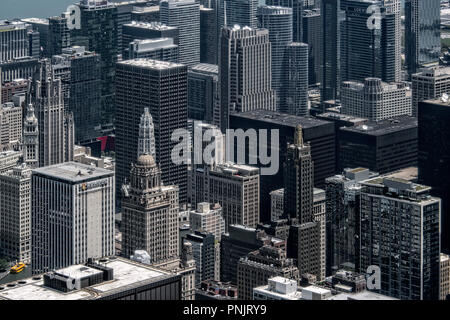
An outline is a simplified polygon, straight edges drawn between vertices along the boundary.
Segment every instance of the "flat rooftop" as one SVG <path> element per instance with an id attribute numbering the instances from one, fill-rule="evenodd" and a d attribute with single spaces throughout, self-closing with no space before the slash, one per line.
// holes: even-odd
<path id="1" fill-rule="evenodd" d="M 362 125 L 350 127 L 346 127 L 339 129 L 347 132 L 353 132 L 373 136 L 380 136 L 396 132 L 419 127 L 418 126 L 418 122 L 416 118 L 408 116 L 400 116 L 392 119 L 383 120 L 376 122 L 374 121 L 370 121 Z"/>
<path id="2" fill-rule="evenodd" d="M 119 257 L 114 257 L 101 264 L 113 269 L 114 279 L 79 290 L 72 291 L 65 293 L 44 286 L 42 276 L 24 279 L 22 283 L 17 282 L 13 288 L 6 285 L 0 285 L 0 300 L 90 300 L 99 298 L 103 296 L 111 294 L 118 290 L 128 290 L 140 286 L 168 278 L 173 277 L 171 273 L 133 261 Z M 77 265 L 57 271 L 58 273 L 65 272 L 65 273 L 76 272 L 91 272 L 88 270 L 79 271 L 79 269 L 88 267 L 82 265 Z"/>
<path id="3" fill-rule="evenodd" d="M 304 117 L 291 115 L 268 110 L 254 110 L 246 112 L 238 113 L 231 113 L 230 117 L 240 118 L 276 124 L 296 128 L 300 124 L 303 129 L 324 125 L 328 125 L 331 123 L 328 121 L 322 120 L 311 117 Z"/>
<path id="4" fill-rule="evenodd" d="M 177 27 L 165 25 L 165 24 L 158 22 L 147 22 L 135 21 L 130 22 L 132 23 L 124 24 L 124 26 L 128 27 L 132 27 L 145 29 L 162 31 L 163 30 L 172 30 L 177 29 Z M 154 7 L 149 7 L 152 8 Z"/>
<path id="5" fill-rule="evenodd" d="M 139 59 L 128 60 L 117 62 L 118 65 L 126 65 L 144 68 L 151 69 L 156 69 L 160 70 L 176 68 L 185 66 L 182 64 L 157 60 L 142 58 L 137 58 Z"/>
<path id="6" fill-rule="evenodd" d="M 355 293 L 341 293 L 328 298 L 325 300 L 398 300 L 398 299 L 384 295 L 383 295 L 368 291 L 361 291 L 363 292 Z"/>
<path id="7" fill-rule="evenodd" d="M 78 183 L 89 180 L 93 180 L 101 178 L 113 176 L 115 174 L 110 170 L 96 167 L 75 162 L 68 162 L 35 169 L 33 170 L 33 174 L 49 177 L 70 182 L 74 183 Z"/>
<path id="8" fill-rule="evenodd" d="M 367 122 L 369 120 L 366 118 L 362 118 L 349 115 L 332 112 L 325 112 L 327 113 L 318 114 L 316 117 L 324 119 L 329 119 L 330 121 L 337 120 L 350 122 L 355 123 Z"/>

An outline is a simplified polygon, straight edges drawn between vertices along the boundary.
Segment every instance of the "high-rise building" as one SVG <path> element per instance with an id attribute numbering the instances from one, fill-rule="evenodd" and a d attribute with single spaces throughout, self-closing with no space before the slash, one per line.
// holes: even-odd
<path id="1" fill-rule="evenodd" d="M 48 166 L 60 163 L 66 161 L 66 150 L 73 149 L 73 145 L 66 146 L 67 138 L 65 127 L 66 118 L 70 116 L 64 111 L 64 103 L 61 84 L 61 79 L 57 79 L 53 68 L 49 59 L 44 59 L 40 61 L 40 66 L 34 76 L 31 92 L 31 99 L 38 121 L 39 143 L 39 167 Z"/>
<path id="2" fill-rule="evenodd" d="M 197 193 L 196 198 L 198 202 L 202 202 L 219 203 L 222 207 L 222 214 L 225 221 L 225 226 L 227 231 L 229 226 L 234 224 L 243 225 L 248 227 L 255 228 L 260 220 L 259 214 L 260 210 L 259 191 L 260 180 L 259 169 L 255 167 L 230 163 L 216 165 L 212 170 L 198 170 L 196 175 L 200 176 L 194 183 L 204 183 L 205 188 L 196 188 Z"/>
<path id="3" fill-rule="evenodd" d="M 48 40 L 49 32 L 49 19 L 35 18 L 26 18 L 20 20 L 28 24 L 29 24 L 34 32 L 29 33 L 29 36 L 34 37 L 37 42 L 35 49 L 37 50 L 31 50 L 34 52 L 29 56 L 34 56 L 38 58 L 43 57 L 48 57 L 48 48 L 49 38 Z"/>
<path id="4" fill-rule="evenodd" d="M 66 48 L 71 46 L 71 40 L 70 31 L 67 26 L 67 13 L 64 13 L 60 16 L 50 17 L 49 20 L 48 43 L 47 50 L 47 55 L 50 59 L 54 55 L 58 55 L 62 53 L 62 49 Z"/>
<path id="5" fill-rule="evenodd" d="M 322 17 L 322 29 L 323 35 L 322 39 L 323 47 L 323 73 L 321 91 L 321 95 L 322 101 L 339 99 L 339 95 L 341 74 L 341 55 L 340 51 L 341 43 L 340 22 L 344 19 L 341 9 L 341 0 L 322 0 L 322 7 L 321 11 Z"/>
<path id="6" fill-rule="evenodd" d="M 230 26 L 239 25 L 242 27 L 246 26 L 252 28 L 256 28 L 258 23 L 257 16 L 257 8 L 259 4 L 259 0 L 223 0 L 218 2 L 219 28 Z"/>
<path id="7" fill-rule="evenodd" d="M 448 296 L 450 295 L 450 259 L 449 255 L 441 253 L 440 256 L 440 300 L 448 300 Z"/>
<path id="8" fill-rule="evenodd" d="M 405 0 L 405 46 L 406 65 L 410 75 L 417 72 L 419 68 L 425 67 L 438 64 L 441 52 L 440 25 L 440 0 Z"/>
<path id="9" fill-rule="evenodd" d="M 210 64 L 218 64 L 218 35 L 217 14 L 215 8 L 208 8 L 201 6 L 200 9 L 200 62 Z"/>
<path id="10" fill-rule="evenodd" d="M 269 219 L 273 222 L 279 220 L 283 216 L 284 212 L 284 188 L 280 189 L 278 189 L 271 192 L 270 191 L 271 205 L 271 219 Z"/>
<path id="11" fill-rule="evenodd" d="M 384 81 L 391 82 L 399 81 L 398 59 L 401 58 L 396 45 L 398 38 L 398 26 L 397 22 L 398 14 L 387 10 L 385 6 L 377 0 L 341 0 L 340 5 L 345 18 L 341 23 L 339 31 L 341 44 L 340 48 L 341 70 L 341 81 L 362 81 L 368 77 L 375 77 L 380 78 Z M 375 18 L 370 10 L 371 6 L 376 6 L 379 12 L 379 16 Z M 370 19 L 378 19 L 375 22 Z"/>
<path id="12" fill-rule="evenodd" d="M 221 108 L 220 101 L 220 93 L 218 77 L 218 65 L 205 64 L 203 63 L 193 66 L 188 72 L 188 115 L 190 119 L 200 120 L 220 127 Z"/>
<path id="13" fill-rule="evenodd" d="M 22 57 L 29 56 L 29 46 L 28 33 L 30 26 L 23 22 L 17 21 L 12 22 L 10 21 L 0 21 L 0 43 L 2 43 L 0 50 L 0 62 L 12 61 L 13 59 Z M 3 77 L 3 81 L 5 81 L 5 77 Z"/>
<path id="14" fill-rule="evenodd" d="M 364 168 L 356 168 L 352 169 L 345 169 L 343 173 L 326 179 L 326 275 L 329 276 L 342 268 L 355 271 L 360 273 L 359 262 L 360 212 L 360 203 L 361 181 L 374 177 L 377 175 Z"/>
<path id="15" fill-rule="evenodd" d="M 302 294 L 298 287 L 297 281 L 277 276 L 268 279 L 268 284 L 253 289 L 253 300 L 301 300 Z"/>
<path id="16" fill-rule="evenodd" d="M 436 100 L 429 100 L 424 102 L 419 102 L 418 113 L 418 123 L 419 127 L 418 131 L 418 147 L 419 151 L 418 160 L 419 182 L 431 187 L 431 193 L 436 196 L 442 199 L 441 238 L 441 252 L 450 254 L 450 185 L 449 180 L 444 177 L 450 176 L 450 131 L 448 125 L 450 118 L 450 105 L 448 101 Z"/>
<path id="17" fill-rule="evenodd" d="M 360 249 L 361 253 L 361 270 L 366 270 L 370 266 L 374 265 L 380 267 L 381 286 L 380 293 L 404 300 L 439 300 L 440 226 L 441 200 L 430 196 L 430 187 L 397 178 L 379 177 L 362 182 L 360 219 L 361 223 Z"/>
<path id="18" fill-rule="evenodd" d="M 19 261 L 27 264 L 31 263 L 31 169 L 23 164 L 10 170 L 0 175 L 0 249 L 1 255 L 9 261 Z"/>
<path id="19" fill-rule="evenodd" d="M 450 93 L 450 67 L 433 67 L 425 69 L 418 73 L 412 74 L 412 115 L 417 118 L 418 114 L 418 105 L 420 101 L 432 99 L 436 99 L 440 98 L 445 94 Z"/>
<path id="20" fill-rule="evenodd" d="M 237 275 L 238 295 L 239 299 L 246 300 L 252 299 L 253 295 L 253 289 L 267 283 L 268 279 L 273 277 L 278 276 L 294 280 L 298 280 L 300 277 L 299 271 L 292 259 L 287 258 L 285 250 L 283 248 L 271 246 L 264 246 L 259 249 L 248 254 L 244 257 L 240 259 L 237 265 Z"/>
<path id="21" fill-rule="evenodd" d="M 202 203 L 198 203 L 197 208 L 189 213 L 189 221 L 190 229 L 194 231 L 204 231 L 214 235 L 216 240 L 220 241 L 221 237 L 225 232 L 225 223 L 224 219 L 222 215 L 222 207 L 216 203 L 213 207 L 207 202 Z"/>
<path id="22" fill-rule="evenodd" d="M 122 30 L 122 43 L 121 52 L 127 49 L 132 41 L 139 40 L 153 39 L 166 38 L 172 38 L 174 44 L 178 45 L 179 41 L 179 32 L 178 27 L 172 26 L 168 26 L 162 23 L 158 22 L 145 22 L 133 21 L 130 23 L 124 24 Z"/>
<path id="23" fill-rule="evenodd" d="M 308 85 L 309 74 L 308 51 L 309 46 L 304 43 L 294 42 L 286 46 L 284 76 L 286 77 L 281 90 L 283 92 L 282 97 L 282 102 L 280 111 L 291 115 L 302 116 L 309 116 Z"/>
<path id="24" fill-rule="evenodd" d="M 162 181 L 168 185 L 177 185 L 180 192 L 179 196 L 180 204 L 187 203 L 187 167 L 186 163 L 174 164 L 171 158 L 172 149 L 179 143 L 170 139 L 176 129 L 187 129 L 187 67 L 184 65 L 148 59 L 136 59 L 118 62 L 117 65 L 116 102 L 117 106 L 116 129 L 116 158 L 117 190 L 120 190 L 122 184 L 129 174 L 130 164 L 137 161 L 139 128 L 140 118 L 145 108 L 148 108 L 154 122 L 156 161 L 160 165 L 162 173 Z"/>
<path id="25" fill-rule="evenodd" d="M 216 261 L 215 238 L 213 234 L 205 232 L 197 231 L 191 234 L 187 234 L 184 239 L 184 243 L 191 243 L 193 251 L 193 256 L 195 261 L 196 269 L 195 279 L 196 283 L 195 284 L 197 288 L 202 281 L 211 280 L 215 280 L 215 275 L 216 265 L 220 261 Z"/>
<path id="26" fill-rule="evenodd" d="M 342 82 L 341 91 L 341 100 L 342 106 L 341 110 L 343 114 L 366 118 L 373 121 L 378 121 L 388 119 L 399 116 L 405 115 L 412 116 L 412 95 L 411 90 L 406 83 L 387 83 L 383 82 L 378 78 L 366 78 L 364 82 L 350 81 L 346 81 Z"/>
<path id="27" fill-rule="evenodd" d="M 53 68 L 56 77 L 61 79 L 62 91 L 64 98 L 64 111 L 73 113 L 75 126 L 75 141 L 77 144 L 94 140 L 102 135 L 100 128 L 102 123 L 101 94 L 101 59 L 99 55 L 93 52 L 86 51 L 84 47 L 72 47 L 62 49 L 62 54 L 53 56 L 52 59 Z"/>
<path id="28" fill-rule="evenodd" d="M 322 46 L 323 48 L 322 38 L 323 37 L 322 30 L 322 18 L 320 9 L 316 8 L 315 9 L 305 10 L 303 11 L 302 22 L 302 38 L 298 41 L 308 44 L 308 71 L 309 85 L 314 85 L 322 82 L 322 66 L 323 53 Z"/>
<path id="29" fill-rule="evenodd" d="M 28 166 L 33 169 L 39 167 L 39 124 L 38 120 L 35 115 L 33 105 L 29 104 L 27 108 L 27 113 L 24 119 L 23 132 L 23 162 Z"/>
<path id="30" fill-rule="evenodd" d="M 232 225 L 228 227 L 228 232 L 222 235 L 221 240 L 220 273 L 220 278 L 222 282 L 229 282 L 237 284 L 237 265 L 240 259 L 246 256 L 247 254 L 273 242 L 275 246 L 283 242 L 282 240 L 269 237 L 264 231 L 239 225 Z"/>
<path id="31" fill-rule="evenodd" d="M 24 94 L 27 92 L 29 84 L 29 80 L 23 79 L 14 79 L 16 80 L 6 82 L 1 85 L 0 102 L 0 104 L 4 104 L 8 102 L 13 102 L 13 96 L 16 95 Z"/>
<path id="32" fill-rule="evenodd" d="M 26 56 L 27 57 L 15 58 L 12 60 L 4 62 L 0 61 L 0 67 L 2 80 L 5 82 L 10 82 L 16 79 L 28 79 L 32 77 L 36 71 L 38 67 L 39 63 L 39 59 L 37 58 Z"/>
<path id="33" fill-rule="evenodd" d="M 80 29 L 74 28 L 71 32 L 71 44 L 76 45 L 85 46 L 86 50 L 100 55 L 101 81 L 101 116 L 102 120 L 101 124 L 106 128 L 110 128 L 115 119 L 115 90 L 114 86 L 115 82 L 115 66 L 119 52 L 118 43 L 118 28 L 117 7 L 107 1 L 97 1 L 81 0 L 79 6 L 81 15 L 80 20 Z"/>
<path id="34" fill-rule="evenodd" d="M 178 63 L 179 59 L 179 50 L 178 46 L 174 43 L 172 38 L 154 38 L 156 39 L 136 40 L 130 42 L 128 49 L 124 51 L 124 60 L 128 59 L 145 58 L 156 60 Z"/>
<path id="35" fill-rule="evenodd" d="M 8 171 L 13 169 L 13 168 L 21 163 L 23 155 L 21 151 L 7 150 L 9 151 L 6 151 L 0 152 L 0 174 L 2 174 Z"/>
<path id="36" fill-rule="evenodd" d="M 5 104 L 0 104 L 0 150 L 12 149 L 20 143 L 22 136 L 22 106 L 15 106 L 14 103 L 9 102 Z"/>
<path id="37" fill-rule="evenodd" d="M 61 164 L 51 165 L 33 170 L 31 187 L 32 203 L 32 221 L 31 225 L 32 243 L 32 274 L 38 274 L 80 263 L 85 263 L 90 258 L 99 258 L 114 255 L 115 251 L 114 218 L 115 207 L 114 174 L 111 170 L 102 169 L 73 162 L 68 162 Z"/>
<path id="38" fill-rule="evenodd" d="M 224 133 L 229 126 L 229 118 L 231 112 L 244 112 L 259 109 L 272 110 L 276 110 L 276 92 L 272 89 L 271 52 L 271 45 L 269 41 L 269 31 L 265 29 L 252 29 L 249 27 L 240 28 L 238 25 L 231 28 L 227 27 L 222 29 L 220 41 L 220 48 L 219 75 L 221 107 L 222 105 L 221 129 Z"/>
<path id="39" fill-rule="evenodd" d="M 261 208 L 260 221 L 265 222 L 270 221 L 270 192 L 283 187 L 284 183 L 282 165 L 286 161 L 287 145 L 294 143 L 294 135 L 297 125 L 301 125 L 303 129 L 304 142 L 310 143 L 312 160 L 314 163 L 314 187 L 323 188 L 327 177 L 334 175 L 335 171 L 335 140 L 334 123 L 309 117 L 303 117 L 288 115 L 272 111 L 264 110 L 257 110 L 248 112 L 233 114 L 230 117 L 232 129 L 240 129 L 244 130 L 253 129 L 257 131 L 263 129 L 268 130 L 267 145 L 267 150 L 271 150 L 271 130 L 278 130 L 279 136 L 279 162 L 280 166 L 278 172 L 274 175 L 261 175 L 260 180 L 261 196 L 260 194 Z M 265 164 L 256 164 L 260 168 L 268 166 Z M 259 143 L 265 143 L 265 140 Z M 248 145 L 246 142 L 246 150 Z"/>
<path id="40" fill-rule="evenodd" d="M 148 108 L 144 108 L 144 112 L 140 119 L 139 130 L 138 147 L 138 151 L 137 158 L 144 154 L 148 154 L 155 158 L 156 156 L 154 128 L 153 119 L 150 113 Z"/>
<path id="41" fill-rule="evenodd" d="M 294 139 L 294 144 L 290 144 L 287 149 L 287 156 L 284 165 L 284 216 L 291 220 L 296 219 L 301 224 L 313 221 L 313 206 L 314 166 L 311 155 L 311 148 L 308 143 L 304 143 L 302 126 L 298 125 L 295 132 Z"/>
<path id="42" fill-rule="evenodd" d="M 199 63 L 200 63 L 200 8 L 198 3 L 194 0 L 163 0 L 160 4 L 160 21 L 169 26 L 178 27 L 179 33 L 179 40 L 178 44 L 179 48 L 179 62 L 190 67 Z"/>
<path id="43" fill-rule="evenodd" d="M 362 167 L 378 173 L 383 174 L 399 170 L 405 168 L 412 167 L 417 165 L 418 135 L 418 130 L 417 119 L 409 116 L 402 116 L 391 119 L 375 122 L 369 122 L 357 126 L 340 128 L 338 134 L 338 171 L 342 171 L 346 168 L 353 168 Z"/>
<path id="44" fill-rule="evenodd" d="M 290 69 L 285 67 L 286 59 L 286 52 L 287 46 L 293 41 L 292 32 L 292 9 L 290 8 L 275 6 L 259 6 L 257 11 L 258 27 L 267 29 L 269 32 L 269 40 L 271 44 L 271 48 L 272 52 L 271 56 L 272 84 L 272 88 L 276 91 L 277 105 L 277 110 L 284 109 L 285 99 L 282 90 L 282 88 L 288 85 L 292 80 L 286 77 L 286 71 Z"/>
<path id="45" fill-rule="evenodd" d="M 161 171 L 154 159 L 150 154 L 144 154 L 138 157 L 136 164 L 132 165 L 129 184 L 125 184 L 122 188 L 122 235 L 123 239 L 122 250 L 122 254 L 126 257 L 131 256 L 135 250 L 145 250 L 150 256 L 150 264 L 160 263 L 169 260 L 175 260 L 179 258 L 179 240 L 178 217 L 179 204 L 178 201 L 178 187 L 171 185 L 163 185 L 161 181 Z"/>

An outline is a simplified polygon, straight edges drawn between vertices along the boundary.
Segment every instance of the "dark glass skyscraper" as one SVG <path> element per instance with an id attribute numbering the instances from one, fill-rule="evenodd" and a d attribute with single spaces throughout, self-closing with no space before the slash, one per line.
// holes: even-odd
<path id="1" fill-rule="evenodd" d="M 284 73 L 286 78 L 282 88 L 283 96 L 282 112 L 298 116 L 305 116 L 309 115 L 308 102 L 308 77 L 309 73 L 308 62 L 308 50 L 309 46 L 307 44 L 295 42 L 288 45 L 286 49 L 285 66 Z"/>
<path id="2" fill-rule="evenodd" d="M 139 124 L 144 108 L 148 108 L 154 123 L 156 162 L 160 164 L 162 175 L 162 180 L 165 185 L 178 185 L 180 192 L 180 204 L 185 204 L 187 200 L 187 164 L 173 164 L 171 154 L 173 149 L 180 142 L 171 140 L 172 135 L 176 129 L 187 129 L 187 66 L 179 64 L 148 59 L 134 59 L 117 63 L 116 102 L 117 106 L 116 127 L 116 191 L 119 197 L 122 184 L 129 175 L 131 163 L 135 162 L 138 148 Z"/>
<path id="3" fill-rule="evenodd" d="M 286 51 L 287 47 L 292 41 L 292 9 L 290 8 L 275 6 L 260 6 L 258 9 L 258 26 L 269 30 L 269 39 L 272 49 L 272 86 L 277 94 L 277 109 L 280 110 L 285 103 L 285 98 L 283 95 L 282 88 L 288 85 L 285 72 L 283 67 L 286 62 Z"/>
<path id="4" fill-rule="evenodd" d="M 406 0 L 405 5 L 405 24 L 406 64 L 410 74 L 417 72 L 417 69 L 424 66 L 428 66 L 432 64 L 438 64 L 441 51 L 440 28 L 440 0 Z"/>
<path id="5" fill-rule="evenodd" d="M 118 50 L 118 45 L 117 8 L 106 1 L 95 3 L 91 3 L 85 0 L 80 2 L 79 6 L 81 10 L 81 29 L 72 29 L 71 39 L 73 44 L 85 46 L 87 51 L 95 52 L 100 55 L 101 59 L 100 63 L 101 67 L 102 84 L 101 89 L 101 107 L 102 125 L 107 127 L 113 124 L 115 113 L 114 97 L 115 93 L 114 85 L 115 79 L 115 64 L 117 60 Z"/>

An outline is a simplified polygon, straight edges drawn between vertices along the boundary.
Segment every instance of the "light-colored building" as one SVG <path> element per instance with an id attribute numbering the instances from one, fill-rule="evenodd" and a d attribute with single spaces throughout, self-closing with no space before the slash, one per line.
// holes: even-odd
<path id="1" fill-rule="evenodd" d="M 114 172 L 108 170 L 73 162 L 67 162 L 33 170 L 32 177 L 32 272 L 36 274 L 85 262 L 90 258 L 98 258 L 115 255 L 114 219 L 115 207 Z"/>
<path id="2" fill-rule="evenodd" d="M 433 67 L 425 69 L 418 73 L 411 75 L 412 87 L 412 112 L 413 116 L 418 117 L 418 104 L 420 101 L 431 100 L 441 98 L 443 94 L 450 94 L 450 67 L 440 66 L 442 67 Z"/>
<path id="3" fill-rule="evenodd" d="M 203 190 L 207 191 L 203 195 L 203 201 L 207 201 L 211 203 L 219 203 L 222 207 L 222 215 L 225 221 L 225 229 L 228 230 L 228 226 L 234 224 L 243 225 L 248 227 L 255 228 L 259 222 L 260 202 L 260 177 L 258 168 L 245 165 L 239 165 L 230 163 L 221 164 L 210 170 L 206 168 L 202 173 L 208 187 Z M 199 195 L 196 199 L 201 199 Z"/>
<path id="4" fill-rule="evenodd" d="M 364 82 L 350 81 L 343 82 L 341 88 L 341 101 L 342 105 L 341 110 L 343 114 L 366 118 L 373 121 L 388 119 L 398 116 L 405 115 L 412 115 L 412 94 L 411 90 L 406 83 L 387 83 L 383 82 L 378 78 L 366 78 Z"/>
<path id="5" fill-rule="evenodd" d="M 284 198 L 284 188 L 276 190 L 270 192 L 271 204 L 271 221 L 275 221 L 281 218 L 284 212 L 283 206 Z"/>
<path id="6" fill-rule="evenodd" d="M 222 215 L 222 207 L 217 203 L 213 205 L 207 202 L 202 202 L 197 205 L 197 210 L 190 212 L 189 217 L 189 221 L 191 230 L 196 231 L 204 231 L 210 233 L 214 235 L 216 239 L 220 241 L 221 236 L 225 231 L 225 222 Z"/>
<path id="7" fill-rule="evenodd" d="M 0 103 L 0 150 L 3 150 L 17 144 L 21 141 L 22 137 L 22 106 L 16 106 L 12 103 L 7 103 L 2 105 Z"/>
<path id="8" fill-rule="evenodd" d="M 15 261 L 27 264 L 31 263 L 31 169 L 26 166 L 26 163 L 14 168 L 0 175 L 0 254 L 9 261 Z"/>
<path id="9" fill-rule="evenodd" d="M 319 269 L 315 277 L 320 281 L 324 280 L 326 271 L 326 195 L 324 190 L 318 188 L 314 188 L 313 193 L 313 216 L 314 222 L 318 223 L 319 229 L 319 257 L 320 261 L 319 265 Z"/>
<path id="10" fill-rule="evenodd" d="M 298 287 L 296 280 L 280 277 L 274 277 L 268 279 L 268 284 L 263 286 L 257 287 L 253 289 L 253 300 L 301 300 L 302 294 Z"/>
<path id="11" fill-rule="evenodd" d="M 122 191 L 122 254 L 126 257 L 131 256 L 135 250 L 145 250 L 150 256 L 150 260 L 152 264 L 178 259 L 179 257 L 179 236 L 178 213 L 179 209 L 178 194 L 178 187 L 171 185 L 163 185 L 161 181 L 161 170 L 151 155 L 147 154 L 143 154 L 138 159 L 136 164 L 132 165 L 129 184 L 124 184 Z"/>
<path id="12" fill-rule="evenodd" d="M 446 300 L 447 296 L 450 295 L 450 259 L 449 255 L 441 253 L 440 256 L 440 300 Z"/>
<path id="13" fill-rule="evenodd" d="M 8 150 L 10 151 L 6 151 L 0 152 L 0 174 L 12 169 L 14 167 L 18 165 L 22 157 L 22 152 L 18 151 Z"/>
<path id="14" fill-rule="evenodd" d="M 229 127 L 229 114 L 232 112 L 244 112 L 258 109 L 271 110 L 276 110 L 276 94 L 272 87 L 272 59 L 271 44 L 269 40 L 269 31 L 266 29 L 253 29 L 247 26 L 236 25 L 232 27 L 226 27 L 221 30 L 219 62 L 219 79 L 221 91 L 220 95 L 221 103 L 223 109 L 222 113 L 221 126 L 222 132 Z"/>

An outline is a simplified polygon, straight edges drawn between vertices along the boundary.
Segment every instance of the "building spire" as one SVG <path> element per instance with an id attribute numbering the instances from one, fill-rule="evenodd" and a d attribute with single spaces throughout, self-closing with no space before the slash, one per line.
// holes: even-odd
<path id="1" fill-rule="evenodd" d="M 153 120 L 148 108 L 145 108 L 140 120 L 139 130 L 138 147 L 138 152 L 137 157 L 139 158 L 142 154 L 147 154 L 151 155 L 156 160 L 155 149 L 155 142 L 154 127 Z"/>
<path id="2" fill-rule="evenodd" d="M 302 129 L 301 125 L 297 125 L 295 131 L 294 140 L 294 144 L 299 147 L 303 147 L 304 143 L 303 142 L 303 136 Z"/>

